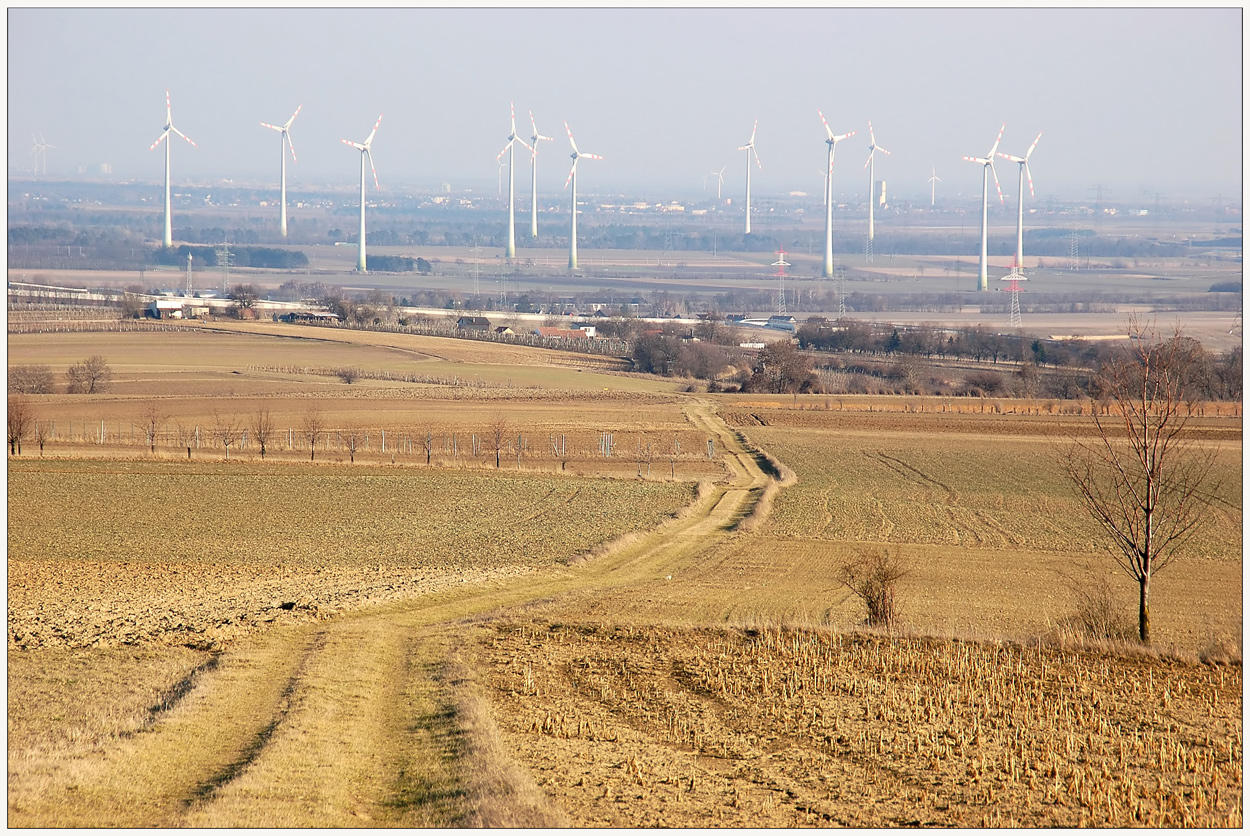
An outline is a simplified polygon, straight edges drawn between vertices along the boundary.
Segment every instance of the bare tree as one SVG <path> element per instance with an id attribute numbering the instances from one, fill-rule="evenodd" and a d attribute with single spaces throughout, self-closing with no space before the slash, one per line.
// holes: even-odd
<path id="1" fill-rule="evenodd" d="M 491 442 L 495 457 L 497 470 L 500 466 L 501 458 L 501 453 L 506 448 L 509 429 L 505 416 L 499 415 L 494 420 L 488 427 L 488 436 Z"/>
<path id="2" fill-rule="evenodd" d="M 54 379 L 50 367 L 46 365 L 26 365 L 9 368 L 8 379 L 8 391 L 26 394 L 48 394 L 52 392 Z"/>
<path id="3" fill-rule="evenodd" d="M 71 365 L 67 370 L 66 374 L 68 381 L 67 392 L 73 394 L 93 394 L 106 391 L 111 380 L 112 372 L 104 357 L 100 355 L 93 355 L 85 360 Z"/>
<path id="4" fill-rule="evenodd" d="M 1149 596 L 1152 576 L 1173 563 L 1203 521 L 1217 485 L 1211 474 L 1215 449 L 1195 445 L 1186 429 L 1197 408 L 1189 381 L 1194 355 L 1191 341 L 1176 330 L 1170 339 L 1161 339 L 1153 325 L 1145 328 L 1130 320 L 1130 347 L 1103 365 L 1097 384 L 1107 408 L 1093 410 L 1093 441 L 1074 439 L 1064 454 L 1064 467 L 1088 511 L 1106 534 L 1108 551 L 1116 564 L 1139 584 L 1138 637 L 1143 644 L 1150 644 Z"/>
<path id="5" fill-rule="evenodd" d="M 361 445 L 363 437 L 363 432 L 360 427 L 353 425 L 348 425 L 340 431 L 340 436 L 348 449 L 350 462 L 354 464 L 354 456 Z"/>
<path id="6" fill-rule="evenodd" d="M 302 421 L 301 430 L 302 437 L 308 442 L 310 451 L 310 461 L 315 461 L 315 451 L 316 445 L 326 431 L 325 420 L 318 409 L 310 409 L 305 413 Z"/>
<path id="7" fill-rule="evenodd" d="M 910 568 L 898 550 L 892 556 L 887 547 L 879 551 L 872 549 L 860 549 L 855 556 L 844 561 L 837 569 L 837 579 L 865 604 L 867 611 L 867 625 L 888 628 L 896 623 L 898 615 L 896 592 L 898 581 L 907 576 Z"/>
<path id="8" fill-rule="evenodd" d="M 141 416 L 151 453 L 155 454 L 156 439 L 161 426 L 167 420 L 167 416 L 159 403 L 153 400 L 146 403 L 142 409 Z"/>
<path id="9" fill-rule="evenodd" d="M 45 445 L 51 438 L 51 430 L 52 426 L 51 422 L 46 420 L 42 421 L 36 420 L 34 423 L 34 438 L 39 447 L 41 457 L 43 456 Z"/>
<path id="10" fill-rule="evenodd" d="M 261 459 L 264 460 L 268 445 L 275 435 L 275 426 L 269 408 L 261 405 L 252 416 L 250 424 L 251 433 L 253 438 L 259 446 Z"/>
<path id="11" fill-rule="evenodd" d="M 427 429 L 421 439 L 423 449 L 425 453 L 427 466 L 431 465 L 431 459 L 434 442 L 434 438 L 431 430 Z"/>
<path id="12" fill-rule="evenodd" d="M 225 459 L 229 461 L 229 452 L 230 446 L 239 442 L 244 432 L 244 427 L 241 421 L 235 416 L 223 416 L 214 410 L 214 422 L 211 435 L 225 447 Z"/>
<path id="13" fill-rule="evenodd" d="M 8 440 L 11 455 L 21 455 L 21 443 L 30 431 L 34 420 L 33 411 L 28 401 L 23 398 L 15 397 L 8 400 Z"/>

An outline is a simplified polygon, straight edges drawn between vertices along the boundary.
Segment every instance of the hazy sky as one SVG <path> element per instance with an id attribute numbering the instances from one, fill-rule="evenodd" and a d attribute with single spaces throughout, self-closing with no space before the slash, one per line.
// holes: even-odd
<path id="1" fill-rule="evenodd" d="M 291 130 L 298 161 L 287 168 L 291 184 L 352 186 L 359 178 L 359 154 L 338 140 L 363 140 L 382 113 L 373 153 L 383 189 L 442 183 L 494 193 L 499 179 L 495 158 L 509 135 L 509 102 L 516 104 L 518 134 L 529 137 L 531 109 L 543 134 L 538 161 L 539 191 L 559 192 L 570 167 L 567 120 L 581 150 L 606 157 L 579 163 L 580 192 L 625 192 L 658 200 L 702 195 L 706 175 L 724 167 L 724 195 L 742 194 L 746 142 L 758 117 L 757 149 L 764 168 L 753 171 L 754 194 L 821 193 L 827 146 L 818 108 L 836 133 L 859 132 L 838 145 L 834 192 L 846 196 L 867 191 L 868 121 L 890 156 L 877 157 L 877 173 L 893 194 L 928 195 L 930 171 L 936 167 L 939 194 L 979 195 L 981 170 L 960 157 L 985 154 L 1005 122 L 1001 151 L 1019 155 L 1044 131 L 1030 162 L 1038 199 L 1091 197 L 1097 183 L 1118 201 L 1239 196 L 1242 182 L 1242 12 L 1240 8 L 965 9 L 509 8 L 463 9 L 12 9 L 8 11 L 9 170 L 31 168 L 32 131 L 49 143 L 48 174 L 70 174 L 81 164 L 110 162 L 116 178 L 161 181 L 164 151 L 148 149 L 163 130 L 165 89 L 171 93 L 175 126 L 198 143 L 196 149 L 174 136 L 173 181 L 277 181 L 279 135 L 257 123 L 282 123 L 302 104 Z M 1014 201 L 1017 166 L 999 159 L 998 179 Z M 517 190 L 529 190 L 529 152 L 518 148 Z"/>

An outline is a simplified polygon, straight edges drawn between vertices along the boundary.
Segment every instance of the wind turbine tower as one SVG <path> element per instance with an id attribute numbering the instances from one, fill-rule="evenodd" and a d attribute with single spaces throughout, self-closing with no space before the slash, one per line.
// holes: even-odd
<path id="1" fill-rule="evenodd" d="M 553 138 L 542 135 L 537 131 L 536 124 L 531 110 L 530 115 L 533 133 L 530 139 L 533 144 L 531 150 L 531 238 L 538 238 L 537 217 L 536 161 L 538 142 L 542 140 L 553 141 Z"/>
<path id="2" fill-rule="evenodd" d="M 875 236 L 874 217 L 875 206 L 877 199 L 874 167 L 875 153 L 879 151 L 889 156 L 891 152 L 875 144 L 875 136 L 870 122 L 869 121 L 870 143 L 869 154 L 865 166 L 869 171 L 869 207 L 867 241 L 868 260 L 871 261 L 872 245 Z"/>
<path id="3" fill-rule="evenodd" d="M 1024 156 L 1020 157 L 998 152 L 998 156 L 1017 163 L 1019 168 L 1018 197 L 1017 242 L 1015 261 L 1015 269 L 1022 269 L 1023 260 L 1022 251 L 1023 205 L 1023 188 L 1025 179 L 1027 174 L 1028 183 L 1031 197 L 1035 196 L 1031 174 L 1028 165 L 1028 160 L 1041 137 L 1041 132 L 1030 146 Z"/>
<path id="4" fill-rule="evenodd" d="M 362 274 L 367 272 L 366 253 L 365 196 L 366 179 L 365 174 L 365 162 L 367 157 L 375 182 L 375 187 L 380 190 L 380 185 L 377 180 L 376 171 L 371 155 L 371 144 L 382 119 L 381 113 L 374 127 L 364 143 L 358 143 L 345 139 L 340 140 L 345 144 L 357 149 L 361 152 L 360 197 L 360 213 L 358 239 L 358 256 L 357 271 Z"/>
<path id="5" fill-rule="evenodd" d="M 515 123 L 515 114 L 514 105 L 510 103 L 511 129 L 506 145 L 497 157 L 497 161 L 503 157 L 504 153 L 508 154 L 509 187 L 508 198 L 508 238 L 505 256 L 510 259 L 515 258 L 515 225 L 514 208 L 515 198 L 514 169 L 515 145 L 519 143 L 533 152 L 533 148 L 517 135 Z"/>
<path id="6" fill-rule="evenodd" d="M 572 150 L 571 157 L 573 161 L 565 186 L 567 188 L 571 185 L 571 221 L 569 269 L 577 269 L 577 192 L 576 170 L 579 159 L 583 157 L 590 159 L 603 159 L 602 156 L 579 151 L 576 145 L 567 122 L 564 122 Z"/>
<path id="7" fill-rule="evenodd" d="M 281 159 L 280 180 L 280 233 L 283 238 L 287 238 L 286 166 L 286 151 L 289 146 L 292 160 L 296 162 L 296 156 L 289 135 L 289 128 L 302 108 L 301 104 L 286 123 L 280 126 L 262 122 L 260 124 L 264 127 L 278 131 L 280 135 L 280 155 Z"/>
<path id="8" fill-rule="evenodd" d="M 834 167 L 835 151 L 837 143 L 854 135 L 854 131 L 841 135 L 835 136 L 823 116 L 822 112 L 818 109 L 818 114 L 827 132 L 828 162 L 825 184 L 825 206 L 826 210 L 825 229 L 825 248 L 823 276 L 827 278 L 834 276 L 832 222 L 832 175 Z"/>
<path id="9" fill-rule="evenodd" d="M 762 165 L 759 160 L 754 144 L 758 122 L 756 118 L 750 139 L 746 145 L 738 147 L 738 151 L 746 151 L 746 180 L 745 203 L 745 234 L 751 234 L 751 170 L 750 165 L 753 154 L 757 165 L 762 171 Z"/>
<path id="10" fill-rule="evenodd" d="M 935 166 L 932 170 L 932 175 L 928 181 L 931 185 L 931 208 L 935 207 L 935 183 L 941 181 L 936 175 Z"/>
<path id="11" fill-rule="evenodd" d="M 167 248 L 172 247 L 171 202 L 170 177 L 170 148 L 171 142 L 165 142 L 164 216 L 164 225 L 163 244 Z M 193 146 L 197 147 L 195 143 L 173 125 L 169 92 L 167 88 L 167 115 L 164 129 L 159 137 L 152 145 L 149 150 L 154 150 L 161 142 L 166 140 L 171 132 L 177 134 Z"/>
<path id="12" fill-rule="evenodd" d="M 964 156 L 964 160 L 975 162 L 983 165 L 983 183 L 980 256 L 979 265 L 979 279 L 978 290 L 983 291 L 988 291 L 988 262 L 987 258 L 988 238 L 988 176 L 993 172 L 1000 203 L 1005 203 L 993 163 L 993 159 L 1005 128 L 1004 124 L 991 148 L 984 158 Z"/>

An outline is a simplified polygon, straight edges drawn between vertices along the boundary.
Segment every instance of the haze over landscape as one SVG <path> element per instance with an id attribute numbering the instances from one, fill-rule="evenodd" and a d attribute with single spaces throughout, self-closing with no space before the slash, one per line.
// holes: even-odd
<path id="1" fill-rule="evenodd" d="M 380 113 L 385 115 L 373 147 L 381 186 L 496 190 L 496 156 L 508 136 L 508 103 L 515 102 L 519 134 L 529 137 L 531 110 L 540 132 L 557 139 L 539 150 L 539 191 L 558 192 L 568 171 L 567 121 L 582 149 L 606 158 L 582 170 L 581 192 L 642 192 L 658 199 L 678 199 L 716 188 L 707 175 L 724 167 L 726 197 L 741 191 L 745 144 L 758 117 L 756 194 L 820 193 L 826 150 L 818 108 L 836 133 L 857 132 L 841 149 L 833 187 L 839 198 L 864 192 L 869 120 L 890 157 L 878 158 L 876 173 L 897 195 L 928 196 L 930 172 L 937 168 L 939 194 L 977 196 L 981 172 L 960 157 L 984 154 L 1005 122 L 1001 151 L 1021 155 L 1039 131 L 1045 134 L 1031 163 L 1039 200 L 1086 198 L 1098 184 L 1124 199 L 1199 200 L 1240 193 L 1242 174 L 1242 9 L 1164 9 L 368 9 L 22 9 L 9 10 L 9 176 L 30 174 L 32 132 L 48 143 L 47 177 L 75 177 L 80 167 L 110 163 L 112 179 L 160 182 L 162 150 L 148 151 L 163 127 L 163 93 L 171 91 L 174 124 L 199 146 L 178 142 L 173 149 L 175 182 L 276 181 L 277 138 L 258 122 L 282 123 L 302 104 L 291 134 L 298 160 L 288 171 L 291 187 L 351 186 L 358 181 L 358 158 L 340 139 L 363 140 Z M 1015 190 L 1013 172 L 1005 161 L 998 174 L 1008 195 Z"/>

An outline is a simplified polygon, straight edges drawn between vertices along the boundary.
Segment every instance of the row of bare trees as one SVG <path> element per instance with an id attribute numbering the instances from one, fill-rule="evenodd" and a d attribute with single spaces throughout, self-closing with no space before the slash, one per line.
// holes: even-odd
<path id="1" fill-rule="evenodd" d="M 70 365 L 66 371 L 66 393 L 71 394 L 95 394 L 107 391 L 112 378 L 112 371 L 103 355 L 94 355 L 84 360 Z M 53 393 L 56 378 L 48 365 L 24 365 L 10 368 L 8 374 L 8 389 L 10 393 L 32 395 Z"/>

